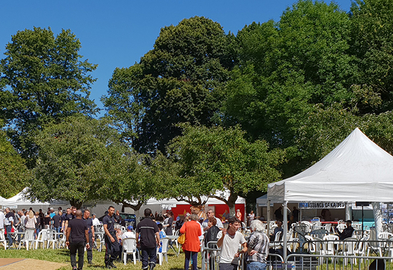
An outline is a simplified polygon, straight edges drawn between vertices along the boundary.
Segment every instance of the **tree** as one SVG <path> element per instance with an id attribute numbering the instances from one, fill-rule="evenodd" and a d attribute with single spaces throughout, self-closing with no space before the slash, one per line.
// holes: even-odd
<path id="1" fill-rule="evenodd" d="M 226 35 L 219 24 L 203 17 L 195 17 L 181 21 L 177 26 L 163 27 L 154 45 L 154 49 L 145 54 L 138 63 L 128 68 L 117 68 L 110 81 L 108 95 L 102 99 L 104 104 L 108 110 L 108 115 L 118 123 L 125 138 L 131 140 L 135 149 L 143 153 L 151 153 L 157 149 L 164 153 L 166 144 L 173 138 L 181 134 L 181 129 L 175 124 L 187 122 L 193 125 L 212 125 L 223 100 L 222 93 L 222 87 L 229 77 L 228 71 L 234 66 L 234 60 L 232 54 L 231 43 L 232 35 Z"/>
<path id="2" fill-rule="evenodd" d="M 174 139 L 170 145 L 170 155 L 179 165 L 179 177 L 183 179 L 179 184 L 173 183 L 174 188 L 182 195 L 190 197 L 204 195 L 217 198 L 225 202 L 229 207 L 232 215 L 235 215 L 235 202 L 239 194 L 246 194 L 252 190 L 267 190 L 267 184 L 280 178 L 280 173 L 275 167 L 285 160 L 284 151 L 276 149 L 269 151 L 269 147 L 267 143 L 263 141 L 257 141 L 250 143 L 244 138 L 245 132 L 241 130 L 238 126 L 231 128 L 225 129 L 221 127 L 195 127 L 187 126 L 184 131 L 184 135 Z M 214 195 L 216 191 L 224 190 L 225 189 L 229 190 L 230 194 L 229 199 Z"/>
<path id="3" fill-rule="evenodd" d="M 82 56 L 78 54 L 82 44 L 70 30 L 63 30 L 55 38 L 51 29 L 34 28 L 33 30 L 18 31 L 16 35 L 12 36 L 12 42 L 8 43 L 6 47 L 5 58 L 1 60 L 1 84 L 6 85 L 0 93 L 0 100 L 3 109 L 0 113 L 0 117 L 6 120 L 13 145 L 26 158 L 30 161 L 29 166 L 34 167 L 34 159 L 37 153 L 37 147 L 33 138 L 44 125 L 52 121 L 58 123 L 61 119 L 77 113 L 88 115 L 93 115 L 96 111 L 94 102 L 89 99 L 89 89 L 94 80 L 89 73 L 96 69 L 96 65 L 80 60 Z"/>
<path id="4" fill-rule="evenodd" d="M 170 166 L 169 161 L 159 153 L 153 158 L 147 155 L 139 153 L 123 148 L 123 151 L 117 151 L 111 159 L 111 166 L 107 166 L 106 175 L 106 179 L 98 191 L 101 195 L 101 199 L 108 199 L 116 203 L 121 204 L 125 207 L 130 207 L 138 214 L 139 209 L 151 198 L 161 198 L 165 197 L 166 189 L 169 187 L 164 187 L 165 180 L 169 178 L 170 170 Z"/>
<path id="5" fill-rule="evenodd" d="M 105 181 L 107 181 L 107 172 L 116 160 L 116 155 L 122 154 L 119 150 L 118 137 L 117 132 L 113 129 L 109 127 L 109 123 L 102 120 L 91 119 L 84 116 L 72 116 L 64 119 L 60 124 L 46 126 L 37 136 L 35 140 L 40 148 L 38 156 L 37 165 L 33 170 L 34 177 L 31 182 L 31 196 L 42 201 L 59 200 L 66 200 L 79 209 L 84 202 L 100 200 L 103 196 L 99 191 Z"/>
<path id="6" fill-rule="evenodd" d="M 392 18 L 393 14 L 393 5 L 392 1 L 386 0 L 370 0 L 358 1 L 358 0 L 353 3 L 351 10 L 351 48 L 350 52 L 356 57 L 356 62 L 359 66 L 360 74 L 356 83 L 358 87 L 365 89 L 370 93 L 380 98 L 380 102 L 379 106 L 370 106 L 367 104 L 359 104 L 359 109 L 361 113 L 379 113 L 384 112 L 393 108 L 392 98 L 393 86 L 393 73 L 392 69 L 393 63 L 393 57 L 392 53 L 393 47 L 393 38 L 391 34 L 391 30 L 393 26 Z"/>
<path id="7" fill-rule="evenodd" d="M 25 164 L 25 162 L 15 150 L 7 139 L 6 135 L 4 131 L 0 131 L 0 191 L 1 189 L 0 196 L 8 198 L 15 195 L 27 186 L 27 182 L 29 178 L 30 174 Z"/>

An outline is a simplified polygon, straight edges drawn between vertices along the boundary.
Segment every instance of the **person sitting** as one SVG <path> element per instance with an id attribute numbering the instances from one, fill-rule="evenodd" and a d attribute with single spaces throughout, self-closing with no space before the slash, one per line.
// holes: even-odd
<path id="1" fill-rule="evenodd" d="M 352 237 L 354 230 L 353 226 L 352 228 L 352 224 L 351 220 L 347 220 L 346 223 L 347 228 L 346 228 L 340 233 L 339 231 L 338 233 L 340 240 L 343 240 L 347 238 Z"/>
<path id="2" fill-rule="evenodd" d="M 281 220 L 277 220 L 276 222 L 277 226 L 274 230 L 273 234 L 270 235 L 270 242 L 274 242 L 276 237 L 276 234 L 279 232 L 281 232 L 281 234 L 278 240 L 281 240 L 282 238 L 283 231 L 282 224 L 283 224 Z"/>

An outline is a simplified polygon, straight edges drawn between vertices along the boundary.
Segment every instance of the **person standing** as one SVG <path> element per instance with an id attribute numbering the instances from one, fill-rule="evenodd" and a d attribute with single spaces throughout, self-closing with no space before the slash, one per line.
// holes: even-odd
<path id="1" fill-rule="evenodd" d="M 114 227 L 115 221 L 114 217 L 115 209 L 113 206 L 109 206 L 107 215 L 103 218 L 103 226 L 105 234 L 105 237 L 104 235 L 106 249 L 105 256 L 105 267 L 110 269 L 111 268 L 118 268 L 114 265 L 113 261 L 118 257 L 120 253 L 120 248 L 118 240 L 117 242 L 116 232 Z"/>
<path id="2" fill-rule="evenodd" d="M 14 217 L 13 212 L 11 212 L 9 207 L 8 206 L 5 210 L 6 214 L 5 217 L 5 221 L 4 226 L 5 224 L 7 234 L 8 242 L 9 247 L 11 247 L 13 243 L 12 235 L 12 229 L 14 222 Z"/>
<path id="3" fill-rule="evenodd" d="M 150 209 L 146 208 L 144 211 L 145 218 L 139 222 L 136 228 L 136 239 L 137 247 L 140 247 L 142 254 L 142 269 L 144 270 L 149 268 L 150 270 L 154 269 L 156 262 L 156 252 L 157 246 L 160 246 L 159 231 L 157 224 L 153 221 L 150 217 L 152 213 Z"/>
<path id="4" fill-rule="evenodd" d="M 247 249 L 248 253 L 247 262 L 247 270 L 265 270 L 267 263 L 267 257 L 269 253 L 269 239 L 263 231 L 264 227 L 261 221 L 255 220 L 251 222 L 250 228 L 252 232 L 249 239 L 247 243 Z"/>
<path id="5" fill-rule="evenodd" d="M 243 222 L 242 218 L 242 214 L 240 210 L 241 209 L 237 209 L 236 216 L 238 220 L 239 218 L 240 222 Z"/>
<path id="6" fill-rule="evenodd" d="M 208 210 L 207 215 L 207 219 L 204 220 L 202 224 L 203 230 L 206 231 L 208 230 L 208 221 L 209 217 L 214 217 L 216 220 L 217 221 L 216 226 L 221 229 L 223 229 L 223 225 L 221 220 L 219 218 L 215 217 L 215 213 L 212 209 Z"/>
<path id="7" fill-rule="evenodd" d="M 71 265 L 73 268 L 73 270 L 83 270 L 84 252 L 84 248 L 88 249 L 90 246 L 88 235 L 88 229 L 85 222 L 82 218 L 82 210 L 77 210 L 75 214 L 75 218 L 69 221 L 66 233 L 66 244 L 70 251 L 70 255 Z M 76 266 L 77 262 L 76 261 L 76 254 L 78 251 L 78 267 Z"/>
<path id="8" fill-rule="evenodd" d="M 197 221 L 199 217 L 195 214 L 190 215 L 190 221 L 184 223 L 181 229 L 180 228 L 180 233 L 185 234 L 185 242 L 182 246 L 183 250 L 185 254 L 185 261 L 184 270 L 188 270 L 189 268 L 190 259 L 192 258 L 192 269 L 197 270 L 197 257 L 200 250 L 200 243 L 199 236 L 202 236 L 201 225 Z"/>
<path id="9" fill-rule="evenodd" d="M 92 220 L 90 217 L 90 211 L 87 209 L 85 209 L 83 218 L 88 228 L 88 235 L 89 243 L 91 243 L 90 247 L 86 249 L 87 253 L 88 264 L 91 265 L 92 263 L 93 256 L 92 251 L 93 244 L 95 240 L 93 222 L 92 224 Z"/>
<path id="10" fill-rule="evenodd" d="M 238 259 L 241 254 L 247 252 L 247 244 L 243 234 L 238 231 L 241 226 L 240 221 L 235 217 L 230 217 L 228 220 L 228 230 L 224 229 L 218 233 L 217 237 L 219 238 L 217 245 L 221 250 L 219 265 L 219 270 L 236 270 L 238 266 Z M 239 251 L 239 245 L 243 248 Z"/>

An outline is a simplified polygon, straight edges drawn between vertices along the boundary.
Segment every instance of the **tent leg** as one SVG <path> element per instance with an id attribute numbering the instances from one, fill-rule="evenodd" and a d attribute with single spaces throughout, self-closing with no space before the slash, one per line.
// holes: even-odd
<path id="1" fill-rule="evenodd" d="M 283 230 L 284 234 L 283 239 L 283 252 L 284 262 L 286 266 L 287 260 L 287 238 L 288 226 L 287 209 L 288 211 L 287 205 L 287 201 L 285 201 L 283 205 L 283 223 L 284 227 Z"/>

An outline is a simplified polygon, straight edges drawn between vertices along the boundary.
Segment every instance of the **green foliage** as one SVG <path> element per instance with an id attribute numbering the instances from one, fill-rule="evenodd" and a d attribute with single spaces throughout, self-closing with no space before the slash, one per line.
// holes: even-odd
<path id="1" fill-rule="evenodd" d="M 351 53 L 357 57 L 357 62 L 360 68 L 361 74 L 357 83 L 359 85 L 365 86 L 369 89 L 376 95 L 380 96 L 382 103 L 377 107 L 369 107 L 366 103 L 359 107 L 362 113 L 379 113 L 393 108 L 392 98 L 393 84 L 393 73 L 392 69 L 393 63 L 393 38 L 391 32 L 393 25 L 392 16 L 393 18 L 393 2 L 389 0 L 366 0 L 364 1 L 356 1 L 351 8 L 352 16 L 351 20 L 352 24 L 351 32 L 352 42 Z"/>
<path id="2" fill-rule="evenodd" d="M 266 190 L 267 184 L 278 179 L 281 175 L 276 169 L 277 165 L 283 162 L 285 155 L 283 151 L 277 149 L 269 151 L 268 143 L 261 141 L 256 141 L 250 144 L 244 137 L 244 132 L 238 127 L 225 129 L 221 127 L 195 127 L 187 126 L 184 131 L 184 135 L 174 139 L 170 145 L 170 156 L 179 164 L 179 177 L 183 180 L 176 179 L 172 190 L 176 193 L 188 197 L 204 195 L 209 196 L 213 196 L 215 191 L 226 189 L 230 191 L 230 196 L 227 200 L 221 197 L 231 208 L 234 207 L 234 203 L 240 193 L 245 194 L 251 190 Z"/>
<path id="3" fill-rule="evenodd" d="M 33 171 L 35 177 L 31 182 L 31 196 L 43 201 L 49 201 L 53 199 L 65 200 L 78 207 L 84 202 L 97 200 L 103 198 L 100 189 L 103 184 L 108 178 L 108 170 L 111 170 L 117 160 L 114 157 L 122 154 L 119 149 L 117 132 L 109 127 L 108 123 L 102 120 L 90 119 L 84 116 L 74 116 L 64 119 L 61 123 L 54 125 L 48 125 L 37 135 L 36 140 L 40 149 L 37 164 Z"/>
<path id="4" fill-rule="evenodd" d="M 96 65 L 80 60 L 81 56 L 77 53 L 81 47 L 80 42 L 70 30 L 64 30 L 55 37 L 51 29 L 34 28 L 33 30 L 18 31 L 16 35 L 12 36 L 12 41 L 6 45 L 5 58 L 1 60 L 1 84 L 6 85 L 0 93 L 2 109 L 0 117 L 5 119 L 10 128 L 9 132 L 14 146 L 28 159 L 34 159 L 37 151 L 33 138 L 42 126 L 52 121 L 58 122 L 63 118 L 76 113 L 80 113 L 88 115 L 95 114 L 96 110 L 93 101 L 89 100 L 89 89 L 94 80 L 89 73 L 96 69 Z"/>
<path id="5" fill-rule="evenodd" d="M 15 195 L 23 189 L 27 184 L 30 174 L 25 164 L 25 160 L 22 159 L 15 150 L 7 139 L 5 132 L 0 131 L 0 191 L 0 196 L 7 198 L 11 197 Z"/>
<path id="6" fill-rule="evenodd" d="M 232 68 L 234 64 L 230 48 L 231 36 L 227 36 L 219 24 L 202 17 L 195 17 L 181 21 L 177 26 L 163 27 L 154 45 L 154 49 L 145 54 L 139 63 L 128 68 L 116 69 L 109 83 L 108 95 L 102 99 L 108 110 L 108 115 L 114 119 L 121 128 L 120 130 L 125 138 L 131 140 L 135 149 L 140 152 L 151 153 L 157 149 L 165 153 L 165 145 L 173 138 L 181 134 L 181 129 L 175 124 L 187 122 L 192 124 L 211 125 L 222 101 L 222 87 L 229 77 L 228 70 Z"/>

